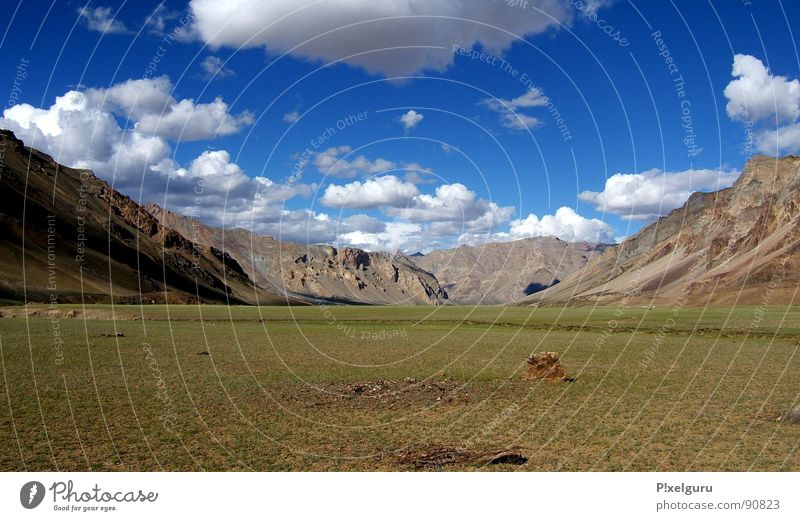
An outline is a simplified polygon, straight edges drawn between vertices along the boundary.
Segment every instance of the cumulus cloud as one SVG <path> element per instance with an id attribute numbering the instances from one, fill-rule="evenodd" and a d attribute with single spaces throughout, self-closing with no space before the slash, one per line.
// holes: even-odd
<path id="1" fill-rule="evenodd" d="M 737 179 L 739 172 L 731 170 L 699 169 L 676 172 L 667 172 L 657 169 L 652 169 L 636 174 L 617 173 L 606 180 L 604 190 L 600 192 L 586 191 L 580 193 L 579 198 L 594 205 L 597 211 L 607 212 L 622 216 L 627 219 L 644 220 L 663 215 L 685 203 L 693 192 L 701 190 L 718 190 L 730 186 Z"/>
<path id="2" fill-rule="evenodd" d="M 372 250 L 397 251 L 413 251 L 452 247 L 457 243 L 460 236 L 482 237 L 483 242 L 494 238 L 498 229 L 508 223 L 514 211 L 514 207 L 502 207 L 493 202 L 481 199 L 462 184 L 440 185 L 432 195 L 416 193 L 418 189 L 412 184 L 393 179 L 384 187 L 375 187 L 368 191 L 363 189 L 370 182 L 349 184 L 349 193 L 339 190 L 326 195 L 335 195 L 336 199 L 331 206 L 339 206 L 353 194 L 365 198 L 358 208 L 379 208 L 383 215 L 392 218 L 382 229 L 368 230 L 360 226 L 340 233 L 338 241 L 353 246 Z"/>
<path id="3" fill-rule="evenodd" d="M 388 207 L 381 209 L 385 214 L 405 222 L 422 225 L 424 231 L 413 249 L 430 249 L 430 247 L 449 247 L 458 236 L 467 234 L 474 235 L 482 234 L 488 236 L 495 232 L 499 227 L 507 223 L 513 215 L 514 207 L 503 207 L 494 202 L 482 199 L 461 183 L 438 185 L 433 195 L 423 194 L 415 196 L 405 207 Z"/>
<path id="4" fill-rule="evenodd" d="M 372 175 L 396 169 L 398 165 L 395 162 L 380 158 L 373 161 L 361 155 L 351 159 L 348 158 L 353 148 L 349 146 L 330 147 L 314 157 L 314 164 L 323 175 L 344 178 L 351 178 L 360 175 Z"/>
<path id="5" fill-rule="evenodd" d="M 202 76 L 204 80 L 218 79 L 235 76 L 234 71 L 224 66 L 224 63 L 222 59 L 216 56 L 207 56 L 201 63 L 201 67 L 204 72 Z"/>
<path id="6" fill-rule="evenodd" d="M 390 222 L 385 224 L 384 230 L 377 232 L 367 232 L 360 230 L 339 234 L 337 241 L 350 246 L 371 251 L 389 251 L 393 252 L 417 250 L 420 245 L 426 242 L 422 240 L 423 230 L 421 225 L 417 224 L 398 222 Z"/>
<path id="7" fill-rule="evenodd" d="M 784 76 L 773 75 L 759 59 L 749 55 L 736 54 L 734 58 L 732 73 L 734 79 L 725 87 L 724 94 L 729 101 L 726 108 L 728 116 L 733 119 L 743 121 L 756 121 L 764 119 L 776 119 L 780 121 L 796 121 L 800 115 L 800 82 L 796 79 L 790 81 Z"/>
<path id="8" fill-rule="evenodd" d="M 503 126 L 510 129 L 520 130 L 532 129 L 542 124 L 541 119 L 520 112 L 520 109 L 527 108 L 533 108 L 545 106 L 549 103 L 549 99 L 538 89 L 529 89 L 524 94 L 512 99 L 499 99 L 491 98 L 483 100 L 481 103 L 491 110 L 500 114 L 500 121 Z"/>
<path id="9" fill-rule="evenodd" d="M 404 114 L 400 117 L 400 121 L 403 125 L 406 131 L 408 131 L 416 127 L 424 118 L 424 116 L 414 110 L 410 110 Z"/>
<path id="10" fill-rule="evenodd" d="M 425 222 L 472 223 L 481 219 L 488 220 L 496 219 L 498 224 L 507 221 L 513 213 L 513 207 L 500 208 L 496 203 L 478 198 L 476 194 L 461 183 L 444 184 L 436 188 L 435 195 L 421 194 L 413 198 L 406 207 L 386 209 L 387 214 L 414 222 Z"/>
<path id="11" fill-rule="evenodd" d="M 277 183 L 265 177 L 259 176 L 251 178 L 232 159 L 226 150 L 205 151 L 190 163 L 188 167 L 175 169 L 161 176 L 151 178 L 143 198 L 157 202 L 172 210 L 194 217 L 212 226 L 242 228 L 288 240 L 317 242 L 330 241 L 335 238 L 337 226 L 326 214 L 314 212 L 306 209 L 289 210 L 284 207 L 285 202 L 296 197 L 308 197 L 316 187 L 312 185 Z"/>
<path id="12" fill-rule="evenodd" d="M 537 34 L 571 21 L 573 13 L 568 3 L 558 0 L 529 0 L 524 9 L 509 7 L 505 2 L 483 1 L 455 2 L 448 0 L 429 0 L 422 2 L 398 2 L 387 0 L 349 0 L 345 2 L 317 2 L 313 0 L 230 0 L 223 2 L 192 0 L 190 6 L 194 19 L 193 33 L 210 46 L 249 47 L 263 47 L 272 53 L 291 52 L 296 57 L 328 61 L 344 59 L 349 64 L 362 67 L 371 72 L 387 75 L 413 74 L 425 70 L 442 71 L 453 63 L 453 45 L 469 48 L 478 43 L 488 52 L 498 55 L 519 37 Z"/>
<path id="13" fill-rule="evenodd" d="M 105 89 L 88 89 L 85 94 L 89 103 L 116 115 L 132 120 L 138 132 L 155 135 L 177 142 L 209 139 L 214 137 L 235 134 L 255 120 L 251 112 L 245 111 L 237 115 L 231 114 L 229 106 L 219 97 L 210 103 L 197 103 L 190 99 L 177 100 L 172 96 L 173 86 L 168 77 L 162 76 L 158 78 L 130 80 L 117 84 Z"/>
<path id="14" fill-rule="evenodd" d="M 122 129 L 112 114 L 90 101 L 86 94 L 76 91 L 70 91 L 58 97 L 48 109 L 39 109 L 27 104 L 19 104 L 4 111 L 0 126 L 12 130 L 29 145 L 44 150 L 61 163 L 70 166 L 95 170 L 102 178 L 111 179 L 118 173 L 125 178 L 141 176 L 147 165 L 155 164 L 169 156 L 170 147 L 163 139 Z"/>
<path id="15" fill-rule="evenodd" d="M 246 111 L 237 115 L 230 114 L 228 105 L 220 98 L 216 98 L 213 102 L 198 104 L 188 98 L 170 105 L 169 109 L 163 113 L 145 114 L 136 123 L 136 130 L 143 133 L 157 135 L 176 142 L 202 140 L 238 133 L 244 127 L 254 123 L 254 117 L 252 113 Z"/>
<path id="16" fill-rule="evenodd" d="M 750 125 L 753 143 L 758 151 L 775 156 L 800 151 L 800 125 L 797 121 L 800 117 L 800 81 L 777 75 L 773 75 L 761 61 L 753 56 L 737 54 L 734 58 L 732 74 L 734 78 L 725 88 L 724 95 L 729 100 L 726 109 L 730 119 L 746 122 Z"/>
<path id="17" fill-rule="evenodd" d="M 309 197 L 316 185 L 277 183 L 265 177 L 248 177 L 226 150 L 206 150 L 185 167 L 172 160 L 172 150 L 168 137 L 179 137 L 177 132 L 150 132 L 155 124 L 146 119 L 168 108 L 167 116 L 181 121 L 170 121 L 169 125 L 198 124 L 190 118 L 179 118 L 181 102 L 173 103 L 169 81 L 163 78 L 123 83 L 107 89 L 90 89 L 85 92 L 70 91 L 58 97 L 49 108 L 40 109 L 27 104 L 18 104 L 4 111 L 0 127 L 10 129 L 30 146 L 43 150 L 64 165 L 93 170 L 98 176 L 114 184 L 115 188 L 143 202 L 154 202 L 170 209 L 196 217 L 213 226 L 242 227 L 289 240 L 334 241 L 340 224 L 332 221 L 327 215 L 306 210 L 291 210 L 284 208 L 285 201 L 298 197 Z M 134 128 L 121 126 L 116 117 L 131 118 Z"/>
<path id="18" fill-rule="evenodd" d="M 385 206 L 395 207 L 408 205 L 419 192 L 416 186 L 409 182 L 405 182 L 392 175 L 388 175 L 370 179 L 364 182 L 356 181 L 342 186 L 336 185 L 328 185 L 320 202 L 325 205 L 332 208 L 369 209 Z"/>
<path id="19" fill-rule="evenodd" d="M 776 156 L 800 151 L 800 124 L 795 123 L 772 129 L 767 129 L 761 130 L 754 135 L 755 146 L 760 152 Z"/>
<path id="20" fill-rule="evenodd" d="M 508 237 L 513 240 L 525 238 L 544 236 L 554 236 L 567 241 L 581 241 L 611 243 L 615 241 L 615 233 L 613 228 L 599 219 L 583 217 L 568 207 L 561 207 L 552 215 L 545 215 L 540 218 L 533 214 L 528 215 L 525 219 L 518 219 L 511 222 Z"/>
<path id="21" fill-rule="evenodd" d="M 105 34 L 128 34 L 133 33 L 123 22 L 115 18 L 115 14 L 111 7 L 92 7 L 86 6 L 78 9 L 78 13 L 81 20 L 88 29 Z"/>
<path id="22" fill-rule="evenodd" d="M 167 77 L 126 81 L 106 89 L 88 89 L 84 92 L 72 90 L 57 98 L 49 108 L 38 108 L 22 103 L 5 110 L 0 125 L 13 131 L 28 144 L 46 151 L 62 163 L 74 167 L 91 169 L 103 178 L 136 187 L 140 185 L 142 176 L 155 169 L 171 170 L 171 147 L 168 141 L 184 141 L 234 133 L 249 122 L 250 116 L 246 113 L 235 116 L 229 114 L 227 105 L 219 99 L 207 104 L 197 104 L 190 100 L 177 101 L 171 94 L 173 86 Z M 117 118 L 129 120 L 134 126 L 120 124 Z"/>

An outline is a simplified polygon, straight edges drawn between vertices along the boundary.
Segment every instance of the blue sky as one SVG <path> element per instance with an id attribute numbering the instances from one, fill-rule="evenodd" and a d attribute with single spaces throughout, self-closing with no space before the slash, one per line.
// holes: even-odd
<path id="1" fill-rule="evenodd" d="M 231 1 L 222 6 L 202 0 L 158 2 L 12 2 L 7 3 L 14 12 L 0 43 L 6 97 L 0 125 L 73 167 L 88 168 L 142 202 L 156 202 L 218 226 L 239 226 L 291 240 L 353 245 L 369 249 L 412 251 L 552 234 L 567 240 L 613 241 L 633 233 L 655 217 L 681 205 L 692 191 L 729 187 L 751 154 L 788 154 L 800 150 L 800 69 L 792 20 L 800 19 L 800 6 L 790 2 L 594 2 L 549 0 L 448 2 L 328 1 Z"/>

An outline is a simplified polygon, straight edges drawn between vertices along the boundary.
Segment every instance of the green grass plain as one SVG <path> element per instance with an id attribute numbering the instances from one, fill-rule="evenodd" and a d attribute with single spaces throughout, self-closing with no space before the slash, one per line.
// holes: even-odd
<path id="1" fill-rule="evenodd" d="M 60 313 L 74 309 L 100 318 L 0 318 L 0 471 L 89 470 L 101 471 L 174 470 L 414 470 L 398 458 L 406 452 L 448 447 L 480 452 L 515 446 L 529 460 L 524 465 L 483 466 L 472 462 L 443 465 L 442 470 L 690 471 L 800 470 L 800 426 L 777 422 L 779 416 L 800 403 L 799 369 L 800 307 L 673 308 L 365 307 L 153 306 L 56 306 Z M 556 350 L 574 383 L 530 382 L 523 379 L 527 354 Z M 352 385 L 399 381 L 405 390 L 396 396 L 353 395 Z M 55 325 L 63 345 L 63 356 L 56 348 Z M 432 391 L 422 384 L 443 385 L 444 392 Z M 20 316 L 25 308 L 0 308 Z M 124 337 L 106 336 L 118 330 Z"/>

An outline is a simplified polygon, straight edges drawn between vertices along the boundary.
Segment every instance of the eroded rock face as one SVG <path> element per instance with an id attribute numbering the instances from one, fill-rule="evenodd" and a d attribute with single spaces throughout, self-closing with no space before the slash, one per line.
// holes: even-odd
<path id="1" fill-rule="evenodd" d="M 701 305 L 711 303 L 724 305 L 757 303 L 762 301 L 768 286 L 770 303 L 791 303 L 800 275 L 796 269 L 800 258 L 800 157 L 790 156 L 780 159 L 758 156 L 750 160 L 733 186 L 717 192 L 693 194 L 685 204 L 599 256 L 578 273 L 546 292 L 545 303 L 608 304 L 625 299 L 630 302 Z"/>
<path id="2" fill-rule="evenodd" d="M 241 229 L 223 230 L 209 227 L 179 214 L 149 204 L 148 211 L 163 223 L 202 244 L 223 252 L 237 261 L 242 270 L 257 283 L 275 292 L 295 297 L 349 303 L 428 305 L 444 303 L 448 298 L 446 291 L 440 286 L 435 276 L 419 267 L 406 256 L 364 251 L 356 248 L 338 248 L 328 245 L 308 245 L 278 241 L 272 237 L 260 236 Z"/>
<path id="3" fill-rule="evenodd" d="M 293 293 L 327 299 L 386 304 L 439 304 L 448 298 L 434 276 L 417 267 L 404 256 L 393 256 L 383 253 L 370 253 L 350 248 L 339 249 L 328 246 L 293 246 L 304 253 L 296 258 L 283 247 L 279 256 L 262 260 L 265 265 L 261 274 Z"/>

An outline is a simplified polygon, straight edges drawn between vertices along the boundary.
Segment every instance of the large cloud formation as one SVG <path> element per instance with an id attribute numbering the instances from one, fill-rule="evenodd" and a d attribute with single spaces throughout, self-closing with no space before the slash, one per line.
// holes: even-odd
<path id="1" fill-rule="evenodd" d="M 581 200 L 594 204 L 597 211 L 612 213 L 632 220 L 645 220 L 663 215 L 685 203 L 693 192 L 701 190 L 718 190 L 730 186 L 740 173 L 730 170 L 699 169 L 676 172 L 665 172 L 656 168 L 639 173 L 633 174 L 616 173 L 606 180 L 604 190 L 600 192 L 584 191 L 578 195 Z"/>
<path id="2" fill-rule="evenodd" d="M 387 175 L 368 180 L 364 182 L 356 181 L 343 186 L 335 185 L 328 186 L 321 200 L 324 205 L 335 208 L 360 209 L 370 209 L 385 206 L 404 206 L 410 203 L 419 192 L 416 186 L 409 182 L 405 182 L 392 175 Z"/>
<path id="3" fill-rule="evenodd" d="M 734 58 L 732 73 L 734 79 L 725 87 L 724 94 L 728 101 L 726 108 L 727 114 L 731 119 L 744 122 L 754 128 L 753 140 L 757 149 L 763 153 L 774 155 L 797 152 L 800 148 L 800 81 L 771 73 L 761 60 L 749 55 L 736 54 Z"/>
<path id="4" fill-rule="evenodd" d="M 66 92 L 47 108 L 36 108 L 28 104 L 19 104 L 5 110 L 0 120 L 0 127 L 11 130 L 28 145 L 43 150 L 65 165 L 93 170 L 98 176 L 114 184 L 115 188 L 144 202 L 154 202 L 195 217 L 211 225 L 243 227 L 289 240 L 334 241 L 338 229 L 347 229 L 346 224 L 332 222 L 327 215 L 305 210 L 286 210 L 283 203 L 292 198 L 309 196 L 317 186 L 300 184 L 281 184 L 264 177 L 251 178 L 236 164 L 225 149 L 205 151 L 186 166 L 180 166 L 172 157 L 172 142 L 207 139 L 236 132 L 249 122 L 249 113 L 231 115 L 226 104 L 221 99 L 205 104 L 186 99 L 178 101 L 172 95 L 173 86 L 167 77 L 122 82 L 108 88 Z"/>
<path id="5" fill-rule="evenodd" d="M 754 121 L 770 118 L 775 118 L 779 121 L 795 121 L 800 115 L 800 82 L 796 79 L 790 81 L 786 77 L 773 75 L 759 59 L 749 55 L 736 54 L 734 58 L 732 73 L 734 79 L 725 87 L 724 94 L 729 101 L 726 107 L 729 117 L 742 121 Z"/>
<path id="6" fill-rule="evenodd" d="M 0 126 L 10 129 L 29 144 L 46 150 L 60 162 L 74 167 L 92 169 L 105 178 L 118 180 L 122 183 L 139 180 L 152 166 L 169 161 L 171 150 L 168 141 L 178 142 L 209 139 L 219 135 L 234 134 L 253 121 L 252 115 L 248 112 L 232 115 L 227 104 L 219 98 L 210 103 L 196 103 L 190 99 L 177 100 L 172 96 L 173 86 L 167 77 L 131 80 L 102 89 L 72 90 L 57 98 L 49 108 L 37 108 L 27 104 L 19 104 L 5 110 L 0 121 Z"/>
<path id="7" fill-rule="evenodd" d="M 523 4 L 512 5 L 502 1 L 404 0 L 228 0 L 224 2 L 210 2 L 206 0 L 191 0 L 190 7 L 195 20 L 192 30 L 197 37 L 213 47 L 264 47 L 270 53 L 290 53 L 297 57 L 325 61 L 342 60 L 371 72 L 390 76 L 414 74 L 424 70 L 441 71 L 453 63 L 453 45 L 468 48 L 480 43 L 487 52 L 499 54 L 518 38 L 539 33 L 571 22 L 573 11 L 565 0 L 529 0 Z"/>

